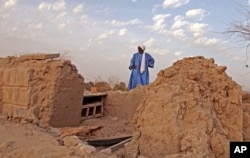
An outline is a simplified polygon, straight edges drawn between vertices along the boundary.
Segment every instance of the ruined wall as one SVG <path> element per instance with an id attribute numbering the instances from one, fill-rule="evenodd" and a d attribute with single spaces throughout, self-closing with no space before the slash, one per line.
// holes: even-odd
<path id="1" fill-rule="evenodd" d="M 83 94 L 83 78 L 78 74 L 75 66 L 70 63 L 70 61 L 54 60 L 52 55 L 26 55 L 19 58 L 11 57 L 0 59 L 0 82 L 0 112 L 7 115 L 11 118 L 17 118 L 36 123 L 42 126 L 52 126 L 56 127 L 71 126 L 76 126 L 80 124 L 81 114 L 81 106 Z"/>
<path id="2" fill-rule="evenodd" d="M 166 69 L 159 72 L 156 80 L 149 86 L 149 90 L 146 95 L 146 99 L 141 102 L 134 117 L 135 129 L 132 142 L 126 145 L 127 157 L 137 157 L 139 154 L 147 157 L 205 157 L 218 157 L 225 158 L 229 157 L 229 141 L 243 141 L 242 131 L 243 127 L 243 118 L 241 92 L 241 87 L 229 77 L 225 74 L 226 67 L 215 65 L 213 59 L 206 59 L 203 57 L 194 57 L 188 58 L 175 62 L 172 67 Z"/>
<path id="3" fill-rule="evenodd" d="M 144 99 L 144 95 L 147 91 L 147 86 L 138 86 L 137 88 L 129 91 L 109 91 L 107 96 L 105 100 L 105 104 L 104 109 L 108 116 L 111 116 L 116 117 L 120 119 L 125 119 L 128 121 L 132 120 L 138 106 L 140 102 Z"/>
<path id="4" fill-rule="evenodd" d="M 3 76 L 2 78 L 3 74 L 3 70 L 4 69 L 0 68 L 0 114 L 2 111 L 2 107 L 3 103 L 2 99 L 3 99 L 2 91 L 3 83 Z M 1 62 L 1 57 L 0 60 Z"/>
<path id="5" fill-rule="evenodd" d="M 243 124 L 243 131 L 244 141 L 250 141 L 250 92 L 243 92 L 242 97 L 243 105 L 242 103 L 243 107 L 243 121 L 244 119 Z"/>

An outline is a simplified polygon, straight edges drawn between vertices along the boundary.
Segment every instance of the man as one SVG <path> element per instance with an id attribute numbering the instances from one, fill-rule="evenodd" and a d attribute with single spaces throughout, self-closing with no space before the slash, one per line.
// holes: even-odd
<path id="1" fill-rule="evenodd" d="M 130 62 L 130 64 L 129 69 L 131 70 L 131 74 L 129 83 L 128 88 L 130 90 L 134 88 L 138 85 L 148 85 L 149 83 L 149 74 L 148 67 L 153 68 L 154 66 L 154 60 L 151 56 L 151 55 L 145 52 L 145 47 L 144 45 L 140 45 L 139 47 L 138 45 L 138 52 L 134 54 Z"/>

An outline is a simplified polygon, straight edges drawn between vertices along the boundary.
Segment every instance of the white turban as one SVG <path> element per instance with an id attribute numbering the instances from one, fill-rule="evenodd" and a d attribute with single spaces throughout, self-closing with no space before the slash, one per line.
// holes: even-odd
<path id="1" fill-rule="evenodd" d="M 146 49 L 144 45 L 139 45 L 138 47 L 142 49 L 144 52 L 145 50 Z"/>

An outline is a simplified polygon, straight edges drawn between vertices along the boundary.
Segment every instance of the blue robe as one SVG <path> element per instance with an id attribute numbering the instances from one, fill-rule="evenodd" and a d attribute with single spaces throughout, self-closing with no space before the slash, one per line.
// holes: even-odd
<path id="1" fill-rule="evenodd" d="M 154 60 L 151 56 L 151 55 L 145 52 L 145 70 L 142 74 L 140 71 L 140 66 L 141 64 L 142 54 L 138 52 L 134 54 L 130 62 L 130 64 L 129 68 L 131 71 L 130 80 L 128 85 L 128 89 L 130 90 L 134 88 L 138 85 L 148 85 L 149 83 L 149 74 L 148 67 L 153 68 L 154 66 Z M 137 67 L 134 69 L 132 69 L 133 64 L 134 65 Z"/>

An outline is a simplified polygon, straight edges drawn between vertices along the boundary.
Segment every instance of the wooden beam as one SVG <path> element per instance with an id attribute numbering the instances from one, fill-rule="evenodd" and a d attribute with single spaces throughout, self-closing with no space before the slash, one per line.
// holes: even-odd
<path id="1" fill-rule="evenodd" d="M 124 144 L 132 140 L 132 138 L 128 138 L 130 139 L 127 139 L 121 142 L 110 147 L 108 148 L 110 148 L 112 153 L 117 150 L 124 147 Z"/>
<path id="2" fill-rule="evenodd" d="M 110 146 L 116 144 L 120 142 L 128 139 L 132 137 L 131 135 L 126 135 L 128 136 L 118 136 L 106 138 L 102 138 L 87 140 L 88 144 L 95 146 Z"/>
<path id="3" fill-rule="evenodd" d="M 85 92 L 84 97 L 98 97 L 101 96 L 99 97 L 105 96 L 103 97 L 107 96 L 107 93 L 105 92 L 100 92 L 96 93 L 86 93 Z"/>
<path id="4" fill-rule="evenodd" d="M 38 60 L 42 60 L 49 59 L 57 58 L 61 55 L 59 54 L 25 54 L 27 55 L 21 55 L 20 58 L 21 59 Z"/>
<path id="5" fill-rule="evenodd" d="M 102 150 L 101 152 L 108 154 L 111 154 L 121 148 L 123 148 L 126 143 L 132 140 L 132 138 L 128 138 L 130 139 L 127 139 L 119 143 L 107 148 Z"/>

